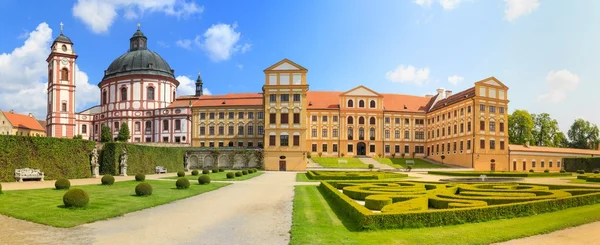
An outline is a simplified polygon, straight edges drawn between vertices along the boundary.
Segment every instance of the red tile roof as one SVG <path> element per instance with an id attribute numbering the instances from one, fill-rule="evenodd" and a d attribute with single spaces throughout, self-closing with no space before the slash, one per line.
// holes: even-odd
<path id="1" fill-rule="evenodd" d="M 307 109 L 339 109 L 339 104 L 340 98 L 339 96 L 344 92 L 330 91 L 308 91 L 307 94 L 307 98 L 308 104 Z"/>
<path id="2" fill-rule="evenodd" d="M 475 92 L 475 87 L 472 87 L 468 89 L 460 92 L 449 97 L 436 102 L 430 110 L 430 111 L 434 111 L 442 108 L 459 102 L 473 97 L 476 95 Z"/>
<path id="3" fill-rule="evenodd" d="M 510 144 L 509 146 L 509 150 L 512 151 L 536 152 L 539 153 L 548 153 L 571 154 L 594 155 L 599 155 L 600 157 L 600 151 L 598 150 L 579 149 L 569 148 L 548 147 L 536 146 L 532 146 L 516 145 Z"/>
<path id="4" fill-rule="evenodd" d="M 7 119 L 11 124 L 14 127 L 40 131 L 45 131 L 45 130 L 35 118 L 36 117 L 31 117 L 28 115 L 19 114 L 8 112 L 2 112 Z"/>
<path id="5" fill-rule="evenodd" d="M 263 93 L 239 93 L 237 94 L 213 95 L 204 95 L 198 98 L 199 97 L 186 96 L 177 98 L 175 102 L 168 106 L 172 108 L 175 107 L 185 107 L 189 106 L 189 102 L 191 99 L 193 107 L 207 107 L 230 106 L 259 106 L 263 105 Z"/>
<path id="6" fill-rule="evenodd" d="M 427 105 L 431 99 L 423 96 L 416 96 L 400 94 L 381 94 L 383 97 L 385 111 L 412 112 L 425 112 Z M 309 91 L 307 93 L 308 109 L 339 109 L 340 107 L 339 103 L 340 99 L 340 95 L 345 92 L 329 91 Z"/>

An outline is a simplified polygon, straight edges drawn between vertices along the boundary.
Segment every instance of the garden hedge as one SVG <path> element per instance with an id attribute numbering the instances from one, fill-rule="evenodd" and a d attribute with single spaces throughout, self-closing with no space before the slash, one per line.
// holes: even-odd
<path id="1" fill-rule="evenodd" d="M 600 157 L 595 157 L 593 158 L 565 158 L 563 159 L 563 163 L 564 169 L 568 172 L 575 172 L 578 170 L 586 170 L 584 171 L 590 173 L 597 169 L 600 169 Z"/>
<path id="2" fill-rule="evenodd" d="M 48 137 L 34 137 L 22 136 L 0 135 L 0 181 L 15 181 L 14 176 L 15 169 L 26 168 L 40 169 L 44 174 L 46 180 L 53 180 L 62 177 L 69 179 L 83 178 L 87 178 L 91 177 L 90 159 L 89 155 L 95 146 L 95 142 L 84 140 L 63 139 Z"/>
<path id="3" fill-rule="evenodd" d="M 485 175 L 488 177 L 554 177 L 567 176 L 571 176 L 571 173 L 549 172 L 540 172 L 536 173 L 532 171 L 528 172 L 494 172 L 472 171 L 428 171 L 428 174 L 440 175 L 451 176 L 463 176 L 478 177 L 481 175 Z"/>
<path id="4" fill-rule="evenodd" d="M 309 170 L 306 174 L 307 178 L 314 180 L 375 180 L 380 179 L 399 178 L 403 178 L 409 176 L 406 174 L 400 174 L 385 172 L 378 172 L 356 171 L 315 171 Z"/>
<path id="5" fill-rule="evenodd" d="M 183 160 L 185 152 L 185 148 L 167 147 L 158 147 L 146 146 L 123 143 L 105 143 L 101 152 L 99 161 L 101 174 L 119 175 L 119 163 L 123 148 L 126 149 L 128 160 L 128 172 L 150 174 L 155 174 L 155 166 L 163 166 L 168 169 L 169 172 L 176 172 L 185 170 Z"/>
<path id="6" fill-rule="evenodd" d="M 526 216 L 549 212 L 584 205 L 600 203 L 600 188 L 569 186 L 506 183 L 464 184 L 460 183 L 444 184 L 426 182 L 406 181 L 401 182 L 367 181 L 332 181 L 320 183 L 319 189 L 324 197 L 342 214 L 364 229 L 429 227 L 467 223 Z M 365 202 L 364 206 L 355 201 L 356 197 L 362 197 Z M 382 210 L 379 213 L 370 210 Z M 338 190 L 342 189 L 343 193 Z"/>

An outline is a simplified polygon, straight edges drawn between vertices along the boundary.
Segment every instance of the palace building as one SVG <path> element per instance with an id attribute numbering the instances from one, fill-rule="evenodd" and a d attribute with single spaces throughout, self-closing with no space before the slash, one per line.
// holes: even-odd
<path id="1" fill-rule="evenodd" d="M 457 93 L 439 88 L 434 95 L 418 96 L 390 93 L 380 93 L 361 85 L 346 91 L 309 91 L 308 70 L 288 59 L 283 59 L 264 70 L 265 79 L 261 92 L 218 95 L 203 95 L 203 79 L 198 75 L 195 95 L 178 96 L 176 92 L 179 82 L 175 79 L 174 70 L 156 53 L 148 49 L 146 36 L 138 29 L 130 39 L 128 52 L 115 59 L 104 72 L 104 77 L 99 84 L 101 100 L 99 105 L 78 113 L 74 112 L 75 84 L 74 68 L 77 57 L 70 39 L 61 32 L 52 45 L 52 51 L 48 58 L 48 111 L 46 131 L 48 136 L 69 138 L 80 134 L 85 139 L 99 141 L 101 126 L 108 126 L 116 139 L 121 124 L 130 124 L 131 142 L 166 142 L 190 144 L 195 147 L 226 147 L 263 148 L 265 170 L 301 171 L 306 169 L 308 155 L 330 157 L 415 157 L 480 170 L 513 171 L 546 170 L 559 171 L 563 157 L 579 157 L 600 156 L 600 151 L 512 145 L 508 145 L 508 87 L 493 76 L 474 83 L 472 87 Z"/>

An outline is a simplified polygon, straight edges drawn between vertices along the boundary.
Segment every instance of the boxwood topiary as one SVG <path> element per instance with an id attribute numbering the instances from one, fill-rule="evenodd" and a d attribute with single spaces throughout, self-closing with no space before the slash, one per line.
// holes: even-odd
<path id="1" fill-rule="evenodd" d="M 210 176 L 206 175 L 203 175 L 198 178 L 198 183 L 202 185 L 207 184 L 209 184 L 211 181 Z"/>
<path id="2" fill-rule="evenodd" d="M 535 171 L 532 169 L 530 169 L 529 172 L 532 173 Z"/>
<path id="3" fill-rule="evenodd" d="M 115 180 L 114 176 L 110 175 L 104 175 L 101 180 L 102 185 L 112 185 L 114 184 Z"/>
<path id="4" fill-rule="evenodd" d="M 87 193 L 83 190 L 81 189 L 75 188 L 66 192 L 63 196 L 63 202 L 65 207 L 82 207 L 86 206 L 89 202 L 89 197 Z"/>
<path id="5" fill-rule="evenodd" d="M 212 171 L 212 173 L 218 173 L 219 171 L 219 169 L 217 168 L 213 168 Z"/>
<path id="6" fill-rule="evenodd" d="M 70 188 L 70 181 L 64 178 L 59 178 L 61 179 L 57 179 L 55 183 L 55 188 L 58 190 L 65 190 Z"/>
<path id="7" fill-rule="evenodd" d="M 185 172 L 183 171 L 178 171 L 177 174 L 178 177 L 184 177 L 185 176 Z"/>
<path id="8" fill-rule="evenodd" d="M 562 173 L 566 173 L 567 172 L 563 169 L 562 169 L 558 172 Z"/>
<path id="9" fill-rule="evenodd" d="M 226 175 L 227 178 L 230 179 L 235 178 L 235 174 L 232 172 L 228 172 Z"/>
<path id="10" fill-rule="evenodd" d="M 137 196 L 148 196 L 152 194 L 152 186 L 148 183 L 144 182 L 139 184 L 135 187 L 135 192 Z"/>
<path id="11" fill-rule="evenodd" d="M 242 174 L 245 175 L 249 174 L 248 173 L 248 171 L 246 170 L 242 170 Z"/>
<path id="12" fill-rule="evenodd" d="M 551 171 L 549 169 L 545 169 L 544 172 L 545 173 L 549 173 Z"/>
<path id="13" fill-rule="evenodd" d="M 201 171 L 203 172 L 201 173 L 206 174 L 210 174 L 210 170 L 206 169 L 205 169 Z"/>
<path id="14" fill-rule="evenodd" d="M 145 180 L 145 175 L 140 173 L 139 173 L 135 175 L 135 179 L 136 181 L 141 182 Z"/>
<path id="15" fill-rule="evenodd" d="M 190 173 L 194 176 L 196 176 L 200 173 L 199 172 L 198 170 L 194 170 Z"/>
<path id="16" fill-rule="evenodd" d="M 240 177 L 244 174 L 240 171 L 236 171 L 238 172 L 235 172 L 235 176 L 238 177 Z"/>
<path id="17" fill-rule="evenodd" d="M 224 172 L 224 169 L 222 168 L 217 169 L 220 171 L 218 172 Z"/>
<path id="18" fill-rule="evenodd" d="M 186 178 L 180 178 L 176 181 L 176 185 L 177 189 L 188 189 L 190 185 L 190 183 L 188 179 Z"/>

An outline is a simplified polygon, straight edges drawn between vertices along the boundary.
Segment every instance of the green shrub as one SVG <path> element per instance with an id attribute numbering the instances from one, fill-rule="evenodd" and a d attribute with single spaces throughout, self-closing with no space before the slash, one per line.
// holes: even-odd
<path id="1" fill-rule="evenodd" d="M 227 178 L 230 179 L 234 178 L 235 176 L 236 175 L 232 172 L 228 172 L 226 175 Z"/>
<path id="2" fill-rule="evenodd" d="M 599 174 L 600 172 L 600 170 L 594 170 L 593 174 L 594 173 L 595 174 Z"/>
<path id="3" fill-rule="evenodd" d="M 86 206 L 89 202 L 89 197 L 87 193 L 83 190 L 81 189 L 75 188 L 66 192 L 63 196 L 63 202 L 65 207 L 82 207 Z"/>
<path id="4" fill-rule="evenodd" d="M 198 170 L 194 170 L 191 172 L 192 176 L 196 176 L 200 173 L 199 172 Z"/>
<path id="5" fill-rule="evenodd" d="M 562 173 L 566 173 L 567 172 L 563 169 L 562 169 L 558 172 Z"/>
<path id="6" fill-rule="evenodd" d="M 202 185 L 207 184 L 208 184 L 212 181 L 211 180 L 210 176 L 206 175 L 203 175 L 198 178 L 198 183 Z"/>
<path id="7" fill-rule="evenodd" d="M 104 175 L 101 180 L 102 185 L 112 185 L 114 184 L 115 180 L 114 176 L 110 175 Z"/>
<path id="8" fill-rule="evenodd" d="M 185 172 L 183 171 L 178 171 L 177 174 L 178 177 L 184 177 L 185 176 Z"/>
<path id="9" fill-rule="evenodd" d="M 201 173 L 206 174 L 210 174 L 210 171 L 207 169 L 205 169 L 201 171 L 203 172 Z"/>
<path id="10" fill-rule="evenodd" d="M 152 186 L 148 183 L 144 182 L 139 184 L 135 187 L 135 192 L 137 196 L 148 196 L 152 195 L 152 190 L 153 192 Z"/>
<path id="11" fill-rule="evenodd" d="M 240 177 L 244 174 L 240 171 L 236 171 L 238 172 L 235 172 L 235 176 L 238 177 Z"/>
<path id="12" fill-rule="evenodd" d="M 246 170 L 242 170 L 242 174 L 245 175 L 249 174 L 248 173 L 248 171 Z"/>
<path id="13" fill-rule="evenodd" d="M 186 178 L 180 178 L 176 181 L 176 185 L 177 189 L 188 189 L 190 185 L 190 183 L 188 179 Z"/>
<path id="14" fill-rule="evenodd" d="M 381 172 L 376 172 L 354 171 L 317 171 L 309 170 L 306 174 L 307 178 L 314 180 L 373 180 L 393 178 L 402 178 L 409 176 L 406 174 L 401 174 Z"/>
<path id="15" fill-rule="evenodd" d="M 255 174 L 258 170 L 256 168 L 252 168 L 252 169 Z"/>
<path id="16" fill-rule="evenodd" d="M 69 189 L 71 185 L 69 180 L 62 178 L 58 179 L 57 179 L 55 183 L 55 188 L 58 190 L 63 190 Z"/>
<path id="17" fill-rule="evenodd" d="M 224 172 L 225 171 L 224 168 L 219 168 L 219 170 L 218 168 L 219 172 Z"/>
<path id="18" fill-rule="evenodd" d="M 549 173 L 551 171 L 549 169 L 545 169 L 544 172 L 545 173 Z"/>
<path id="19" fill-rule="evenodd" d="M 583 170 L 577 170 L 576 173 L 581 174 L 585 174 L 585 171 Z"/>
<path id="20" fill-rule="evenodd" d="M 183 161 L 185 153 L 185 148 L 173 147 L 157 147 L 124 143 L 105 143 L 99 157 L 100 171 L 101 174 L 106 174 L 117 175 L 119 172 L 119 161 L 123 150 L 126 150 L 128 157 L 128 171 L 132 173 L 141 173 L 148 174 L 155 173 L 155 166 L 162 166 L 172 172 L 176 172 L 184 170 L 184 165 Z M 85 160 L 87 163 L 86 169 L 89 173 L 89 152 L 88 150 Z"/>
<path id="21" fill-rule="evenodd" d="M 530 169 L 529 172 L 531 173 L 536 172 L 532 169 Z"/>
<path id="22" fill-rule="evenodd" d="M 368 167 L 371 171 L 374 167 L 374 164 L 369 164 Z"/>
<path id="23" fill-rule="evenodd" d="M 145 175 L 141 173 L 139 173 L 135 175 L 135 180 L 139 182 L 143 182 L 145 179 Z"/>
<path id="24" fill-rule="evenodd" d="M 212 173 L 218 173 L 219 171 L 219 169 L 217 168 L 213 168 L 212 171 Z"/>
<path id="25" fill-rule="evenodd" d="M 592 158 L 564 158 L 563 161 L 563 166 L 565 170 L 569 172 L 573 172 L 577 170 L 585 170 L 583 171 L 590 173 L 594 171 L 592 170 L 599 169 L 600 169 L 600 157 L 596 157 Z"/>

